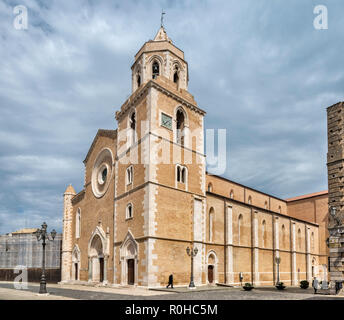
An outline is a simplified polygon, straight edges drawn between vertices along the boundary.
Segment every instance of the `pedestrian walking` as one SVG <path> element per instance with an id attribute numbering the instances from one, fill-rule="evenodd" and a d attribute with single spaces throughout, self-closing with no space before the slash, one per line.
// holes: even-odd
<path id="1" fill-rule="evenodd" d="M 169 277 L 169 279 L 168 284 L 166 288 L 169 288 L 170 285 L 173 290 L 173 277 L 172 273 Z"/>
<path id="2" fill-rule="evenodd" d="M 312 282 L 312 286 L 314 290 L 314 294 L 316 294 L 319 287 L 319 282 L 316 278 L 315 276 Z"/>

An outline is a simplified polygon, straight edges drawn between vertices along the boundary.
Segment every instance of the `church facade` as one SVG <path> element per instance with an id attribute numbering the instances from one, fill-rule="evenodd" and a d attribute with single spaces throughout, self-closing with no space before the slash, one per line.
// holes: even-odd
<path id="1" fill-rule="evenodd" d="M 137 53 L 132 68 L 132 94 L 116 113 L 117 130 L 99 130 L 84 160 L 85 170 L 84 188 L 77 194 L 71 185 L 64 192 L 62 262 L 62 282 L 144 286 L 153 287 L 166 286 L 169 275 L 173 273 L 175 285 L 186 285 L 190 282 L 191 260 L 186 248 L 198 249 L 193 261 L 195 285 L 222 283 L 232 285 L 247 282 L 257 285 L 272 285 L 279 279 L 287 285 L 298 285 L 299 281 L 316 277 L 327 279 L 327 193 L 306 196 L 296 199 L 283 200 L 221 177 L 207 174 L 204 150 L 204 112 L 197 104 L 194 98 L 188 91 L 188 65 L 184 58 L 184 53 L 174 45 L 167 35 L 165 29 L 161 27 L 154 39 L 145 43 Z M 318 206 L 315 211 L 314 200 Z"/>

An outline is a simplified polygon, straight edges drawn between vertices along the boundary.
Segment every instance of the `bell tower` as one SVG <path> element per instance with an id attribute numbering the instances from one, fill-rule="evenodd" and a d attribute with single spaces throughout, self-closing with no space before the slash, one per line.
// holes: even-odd
<path id="1" fill-rule="evenodd" d="M 126 283 L 127 259 L 132 259 L 123 248 L 126 234 L 130 231 L 137 244 L 137 251 L 141 254 L 137 268 L 137 276 L 134 282 L 140 285 L 160 286 L 173 271 L 175 283 L 186 284 L 189 278 L 190 260 L 184 249 L 191 245 L 199 251 L 194 260 L 194 280 L 196 285 L 201 283 L 204 276 L 205 252 L 206 195 L 205 191 L 206 175 L 204 147 L 203 121 L 205 112 L 199 108 L 194 98 L 188 91 L 188 65 L 184 58 L 184 52 L 175 46 L 162 25 L 153 39 L 146 42 L 136 54 L 132 68 L 132 94 L 116 113 L 118 128 L 116 176 L 115 205 L 115 251 L 122 261 L 114 261 L 114 269 L 117 276 L 114 282 Z"/>
<path id="2" fill-rule="evenodd" d="M 175 46 L 172 41 L 168 36 L 163 26 L 161 26 L 153 40 L 150 40 L 144 44 L 135 56 L 135 61 L 131 68 L 132 70 L 132 92 L 134 92 L 140 87 L 152 79 L 163 78 L 168 81 L 179 89 L 187 90 L 188 86 L 188 67 L 187 63 L 184 59 L 184 52 Z"/>

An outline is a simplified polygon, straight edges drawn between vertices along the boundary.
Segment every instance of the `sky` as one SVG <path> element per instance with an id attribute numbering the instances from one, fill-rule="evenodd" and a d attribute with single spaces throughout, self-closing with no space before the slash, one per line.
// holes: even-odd
<path id="1" fill-rule="evenodd" d="M 45 220 L 49 228 L 62 232 L 63 193 L 70 182 L 78 192 L 83 188 L 84 176 L 83 161 L 98 129 L 116 129 L 115 113 L 131 93 L 131 67 L 136 53 L 144 43 L 154 37 L 160 26 L 161 9 L 165 11 L 165 29 L 176 46 L 183 50 L 189 65 L 189 90 L 194 96 L 200 108 L 206 111 L 205 129 L 227 129 L 227 163 L 225 177 L 281 198 L 286 198 L 327 189 L 326 154 L 327 150 L 326 107 L 344 100 L 344 4 L 342 0 L 321 1 L 303 0 L 244 0 L 240 1 L 230 0 L 176 0 L 172 1 L 144 0 L 109 1 L 83 0 L 22 0 L 16 1 L 0 0 L 0 234 L 17 230 L 24 227 L 39 227 Z M 314 7 L 320 4 L 325 5 L 328 11 L 328 29 L 317 30 L 314 26 Z M 17 15 L 12 11 L 16 5 L 24 5 L 28 11 L 28 28 L 22 31 L 15 28 L 14 21 Z"/>

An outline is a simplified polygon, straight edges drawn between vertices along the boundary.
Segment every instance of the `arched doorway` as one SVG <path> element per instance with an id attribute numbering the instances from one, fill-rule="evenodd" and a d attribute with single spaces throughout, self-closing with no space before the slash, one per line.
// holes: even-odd
<path id="1" fill-rule="evenodd" d="M 209 284 L 213 284 L 214 278 L 214 266 L 212 265 L 208 265 L 208 280 Z"/>
<path id="2" fill-rule="evenodd" d="M 215 285 L 218 281 L 217 274 L 217 257 L 215 252 L 211 250 L 208 254 L 207 257 L 207 283 L 211 285 Z"/>
<path id="3" fill-rule="evenodd" d="M 75 246 L 72 253 L 72 277 L 71 279 L 76 281 L 80 280 L 80 250 L 78 246 L 76 244 Z"/>
<path id="4" fill-rule="evenodd" d="M 133 259 L 129 259 L 127 260 L 128 268 L 128 285 L 134 285 L 135 281 L 135 260 Z"/>
<path id="5" fill-rule="evenodd" d="M 123 242 L 120 249 L 121 263 L 122 266 L 121 271 L 121 285 L 137 285 L 138 279 L 138 267 L 137 263 L 138 253 L 138 245 L 130 231 L 129 231 Z"/>
<path id="6" fill-rule="evenodd" d="M 74 263 L 74 271 L 75 275 L 74 276 L 74 280 L 78 280 L 79 276 L 79 272 L 78 263 Z"/>
<path id="7" fill-rule="evenodd" d="M 92 263 L 90 264 L 92 265 L 91 272 L 92 272 L 91 279 L 94 282 L 103 282 L 104 280 L 104 258 L 103 245 L 101 239 L 99 235 L 95 235 L 92 240 L 90 248 L 90 258 Z"/>

